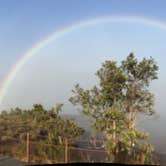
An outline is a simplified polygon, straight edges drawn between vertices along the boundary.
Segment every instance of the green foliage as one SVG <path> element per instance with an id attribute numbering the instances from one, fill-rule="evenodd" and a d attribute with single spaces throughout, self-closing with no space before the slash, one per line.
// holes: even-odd
<path id="1" fill-rule="evenodd" d="M 47 110 L 40 104 L 35 104 L 32 109 L 27 110 L 19 109 L 21 108 L 12 109 L 9 111 L 4 111 L 0 113 L 0 131 L 1 133 L 0 138 L 1 142 L 4 142 L 4 152 L 6 151 L 5 146 L 5 142 L 7 143 L 11 142 L 13 146 L 10 146 L 10 154 L 13 148 L 13 153 L 9 155 L 14 155 L 16 151 L 21 153 L 18 156 L 22 153 L 23 157 L 25 157 L 25 152 L 24 146 L 19 147 L 24 141 L 25 146 L 26 137 L 26 133 L 29 132 L 30 134 L 30 141 L 35 141 L 36 143 L 31 146 L 31 161 L 41 162 L 45 162 L 53 160 L 53 156 L 54 156 L 54 160 L 64 162 L 64 149 L 65 139 L 71 139 L 73 140 L 79 138 L 83 134 L 84 130 L 76 124 L 76 122 L 72 119 L 64 119 L 58 114 L 61 112 L 63 105 L 58 103 L 55 108 Z M 16 139 L 16 142 L 12 141 Z"/>
<path id="2" fill-rule="evenodd" d="M 125 74 L 127 79 L 126 84 L 125 91 L 126 101 L 128 105 L 128 110 L 128 111 L 132 111 L 130 109 L 136 110 L 138 112 L 147 113 L 145 114 L 150 114 L 150 115 L 154 113 L 154 108 L 153 110 L 154 102 L 154 98 L 153 94 L 151 94 L 147 88 L 148 88 L 151 81 L 158 78 L 157 75 L 158 67 L 156 64 L 156 63 L 152 57 L 150 57 L 150 59 L 143 58 L 143 60 L 139 62 L 138 61 L 134 56 L 134 55 L 132 52 L 127 58 L 126 60 L 122 61 L 121 66 L 121 67 Z"/>
<path id="3" fill-rule="evenodd" d="M 121 162 L 122 158 L 124 160 L 122 162 L 150 163 L 152 157 L 151 153 L 153 149 L 149 143 L 147 147 L 146 138 L 148 137 L 147 133 L 142 132 L 137 130 L 136 125 L 136 118 L 137 113 L 143 113 L 147 115 L 152 115 L 154 112 L 154 96 L 149 92 L 148 88 L 152 80 L 157 79 L 157 73 L 158 67 L 155 62 L 153 58 L 148 59 L 144 58 L 139 63 L 132 52 L 118 67 L 117 63 L 114 61 L 105 61 L 100 69 L 96 73 L 100 81 L 99 86 L 95 86 L 91 89 L 88 90 L 81 88 L 78 83 L 72 91 L 75 94 L 68 100 L 72 103 L 77 106 L 81 107 L 83 113 L 89 117 L 93 118 L 93 125 L 98 131 L 102 131 L 107 137 L 107 141 L 104 146 L 110 156 L 109 161 Z M 145 157 L 141 157 L 143 152 Z"/>

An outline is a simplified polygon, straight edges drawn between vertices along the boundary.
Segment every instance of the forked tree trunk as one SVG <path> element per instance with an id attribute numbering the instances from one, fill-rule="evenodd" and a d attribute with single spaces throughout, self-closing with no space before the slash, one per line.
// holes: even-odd
<path id="1" fill-rule="evenodd" d="M 134 81 L 131 86 L 132 90 L 131 88 L 131 93 L 129 97 L 129 101 L 130 99 L 129 104 L 128 110 L 129 108 L 128 112 L 129 110 L 129 121 L 130 119 L 129 129 L 134 129 L 135 127 L 136 118 L 135 115 L 136 114 L 135 109 L 134 103 L 135 97 L 135 88 Z M 131 151 L 133 148 L 133 140 L 130 141 Z M 132 155 L 132 152 L 131 153 Z"/>

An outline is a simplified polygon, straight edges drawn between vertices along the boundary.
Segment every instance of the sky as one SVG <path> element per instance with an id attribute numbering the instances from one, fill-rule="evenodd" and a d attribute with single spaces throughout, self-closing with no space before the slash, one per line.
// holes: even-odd
<path id="1" fill-rule="evenodd" d="M 30 107 L 35 103 L 42 103 L 47 106 L 53 106 L 57 102 L 67 103 L 67 98 L 71 95 L 70 91 L 76 83 L 80 82 L 85 87 L 90 87 L 98 81 L 94 74 L 100 67 L 102 62 L 107 59 L 114 59 L 118 61 L 124 59 L 132 50 L 140 58 L 146 56 L 153 56 L 160 65 L 159 81 L 152 84 L 152 90 L 156 96 L 156 106 L 159 111 L 165 116 L 164 110 L 165 106 L 164 101 L 164 96 L 166 92 L 158 88 L 162 86 L 164 89 L 165 81 L 165 76 L 164 71 L 165 67 L 164 44 L 166 35 L 166 31 L 158 27 L 138 22 L 115 21 L 115 22 L 98 23 L 93 25 L 80 27 L 65 35 L 57 40 L 53 41 L 39 51 L 36 56 L 30 59 L 17 74 L 14 79 L 10 84 L 4 97 L 0 107 L 2 109 L 7 109 L 18 106 L 23 107 Z M 124 0 L 45 0 L 30 0 L 26 1 L 18 0 L 0 0 L 0 54 L 1 60 L 0 64 L 1 68 L 0 73 L 0 85 L 2 85 L 12 66 L 16 65 L 21 57 L 36 44 L 55 31 L 62 28 L 79 22 L 100 17 L 113 16 L 121 15 L 122 16 L 134 16 L 166 22 L 166 15 L 164 11 L 165 1 L 159 0 Z M 73 113 L 70 105 L 68 112 Z"/>
<path id="2" fill-rule="evenodd" d="M 6 93 L 0 105 L 0 110 L 8 110 L 12 107 L 31 108 L 34 103 L 40 103 L 47 107 L 53 107 L 57 103 L 64 103 L 64 113 L 68 113 L 72 114 L 77 112 L 67 100 L 71 95 L 71 90 L 76 83 L 80 83 L 82 87 L 89 88 L 98 83 L 98 79 L 94 75 L 96 71 L 100 68 L 102 63 L 106 60 L 115 60 L 119 62 L 124 59 L 130 52 L 134 52 L 136 56 L 139 60 L 144 57 L 148 57 L 152 56 L 157 62 L 159 66 L 159 79 L 152 82 L 150 89 L 155 96 L 156 101 L 155 106 L 157 114 L 161 118 L 156 119 L 155 123 L 147 123 L 148 129 L 153 135 L 153 143 L 162 151 L 166 150 L 165 144 L 161 144 L 166 138 L 165 130 L 161 126 L 165 125 L 166 116 L 165 107 L 165 99 L 166 91 L 165 87 L 166 81 L 165 66 L 166 58 L 165 54 L 166 50 L 165 44 L 166 42 L 166 30 L 156 25 L 143 22 L 137 20 L 133 21 L 116 20 L 103 22 L 100 20 L 93 24 L 80 26 L 69 32 L 50 42 L 39 50 L 36 54 L 29 59 L 18 72 L 7 88 Z M 20 0 L 0 0 L 0 87 L 2 87 L 4 81 L 9 74 L 12 68 L 14 69 L 19 63 L 21 58 L 38 43 L 42 41 L 52 33 L 83 21 L 91 20 L 103 17 L 119 16 L 128 17 L 139 17 L 166 23 L 165 0 L 30 0 L 26 1 Z"/>

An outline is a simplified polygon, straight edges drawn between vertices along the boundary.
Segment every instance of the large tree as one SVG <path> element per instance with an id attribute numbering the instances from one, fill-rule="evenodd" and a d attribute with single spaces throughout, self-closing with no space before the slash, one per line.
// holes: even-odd
<path id="1" fill-rule="evenodd" d="M 151 161 L 152 155 L 151 156 L 152 149 L 151 145 L 144 140 L 148 135 L 144 132 L 138 131 L 135 124 L 136 124 L 137 113 L 144 113 L 151 116 L 154 112 L 153 108 L 154 104 L 154 97 L 148 88 L 152 80 L 157 79 L 157 73 L 158 67 L 155 62 L 153 58 L 150 57 L 149 59 L 144 58 L 139 62 L 135 57 L 133 53 L 130 53 L 128 57 L 119 65 L 114 61 L 105 61 L 100 69 L 96 73 L 99 79 L 99 85 L 87 90 L 82 88 L 77 84 L 73 90 L 74 95 L 69 99 L 73 104 L 81 107 L 84 114 L 93 118 L 93 125 L 98 131 L 102 131 L 107 138 L 107 143 L 106 141 L 105 147 L 108 152 L 111 161 L 120 162 L 122 155 L 123 157 L 123 161 L 129 162 L 133 161 L 135 162 L 148 163 Z"/>

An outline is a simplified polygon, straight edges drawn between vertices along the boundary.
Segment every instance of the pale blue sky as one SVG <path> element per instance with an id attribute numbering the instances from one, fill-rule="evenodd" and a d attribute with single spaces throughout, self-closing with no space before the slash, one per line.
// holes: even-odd
<path id="1" fill-rule="evenodd" d="M 0 49 L 1 51 L 0 56 L 3 57 L 3 62 L 1 65 L 1 69 L 0 76 L 3 76 L 13 63 L 15 63 L 22 53 L 29 48 L 35 43 L 45 36 L 46 36 L 51 32 L 56 30 L 56 28 L 63 27 L 64 25 L 73 23 L 78 21 L 101 16 L 114 15 L 118 14 L 123 15 L 133 15 L 142 16 L 150 18 L 154 18 L 165 21 L 165 9 L 166 2 L 163 0 L 138 0 L 102 0 L 104 1 L 98 0 L 34 0 L 23 1 L 21 0 L 0 0 Z"/>
<path id="2" fill-rule="evenodd" d="M 166 52 L 165 47 L 166 31 L 159 28 L 137 23 L 115 22 L 117 23 L 109 23 L 93 25 L 92 27 L 84 27 L 64 36 L 57 41 L 53 41 L 50 45 L 44 48 L 38 53 L 39 55 L 31 59 L 18 74 L 12 84 L 9 88 L 2 104 L 1 108 L 8 108 L 15 106 L 29 107 L 35 102 L 40 102 L 46 105 L 51 106 L 60 101 L 66 102 L 66 95 L 76 82 L 81 82 L 86 86 L 94 85 L 96 79 L 94 75 L 95 71 L 99 68 L 101 63 L 106 59 L 112 59 L 120 60 L 126 57 L 130 51 L 135 52 L 138 57 L 149 56 L 154 56 L 159 63 L 160 67 L 160 78 L 156 87 L 151 88 L 161 99 L 156 99 L 159 103 L 157 107 L 159 111 L 164 109 L 164 99 L 165 91 L 157 88 L 165 85 L 165 60 L 164 53 Z M 32 47 L 36 43 L 61 27 L 83 20 L 106 16 L 118 15 L 129 16 L 138 16 L 166 22 L 165 6 L 166 2 L 159 0 L 138 0 L 80 0 L 30 0 L 26 1 L 18 0 L 0 0 L 0 54 L 1 60 L 0 64 L 1 68 L 0 73 L 1 84 L 10 69 L 26 51 Z"/>
<path id="3" fill-rule="evenodd" d="M 166 41 L 166 31 L 156 26 L 152 26 L 148 24 L 134 22 L 116 21 L 112 22 L 100 23 L 89 26 L 82 27 L 75 30 L 52 42 L 39 51 L 36 56 L 35 56 L 30 60 L 26 64 L 17 75 L 10 86 L 2 104 L 6 108 L 13 106 L 30 107 L 34 103 L 42 103 L 47 106 L 51 106 L 55 104 L 55 102 L 62 102 L 66 104 L 68 98 L 71 94 L 70 92 L 75 83 L 80 83 L 82 86 L 90 88 L 94 83 L 95 85 L 97 79 L 94 74 L 104 60 L 111 59 L 119 61 L 123 60 L 131 51 L 135 53 L 138 59 L 153 56 L 160 66 L 159 77 L 159 81 L 154 81 L 151 88 L 156 96 L 157 110 L 165 115 L 164 110 L 165 103 L 164 102 L 164 97 L 166 94 L 164 87 L 165 83 L 165 63 L 166 57 L 163 55 L 166 50 L 164 44 Z M 71 112 L 72 108 L 67 105 L 67 112 Z"/>

